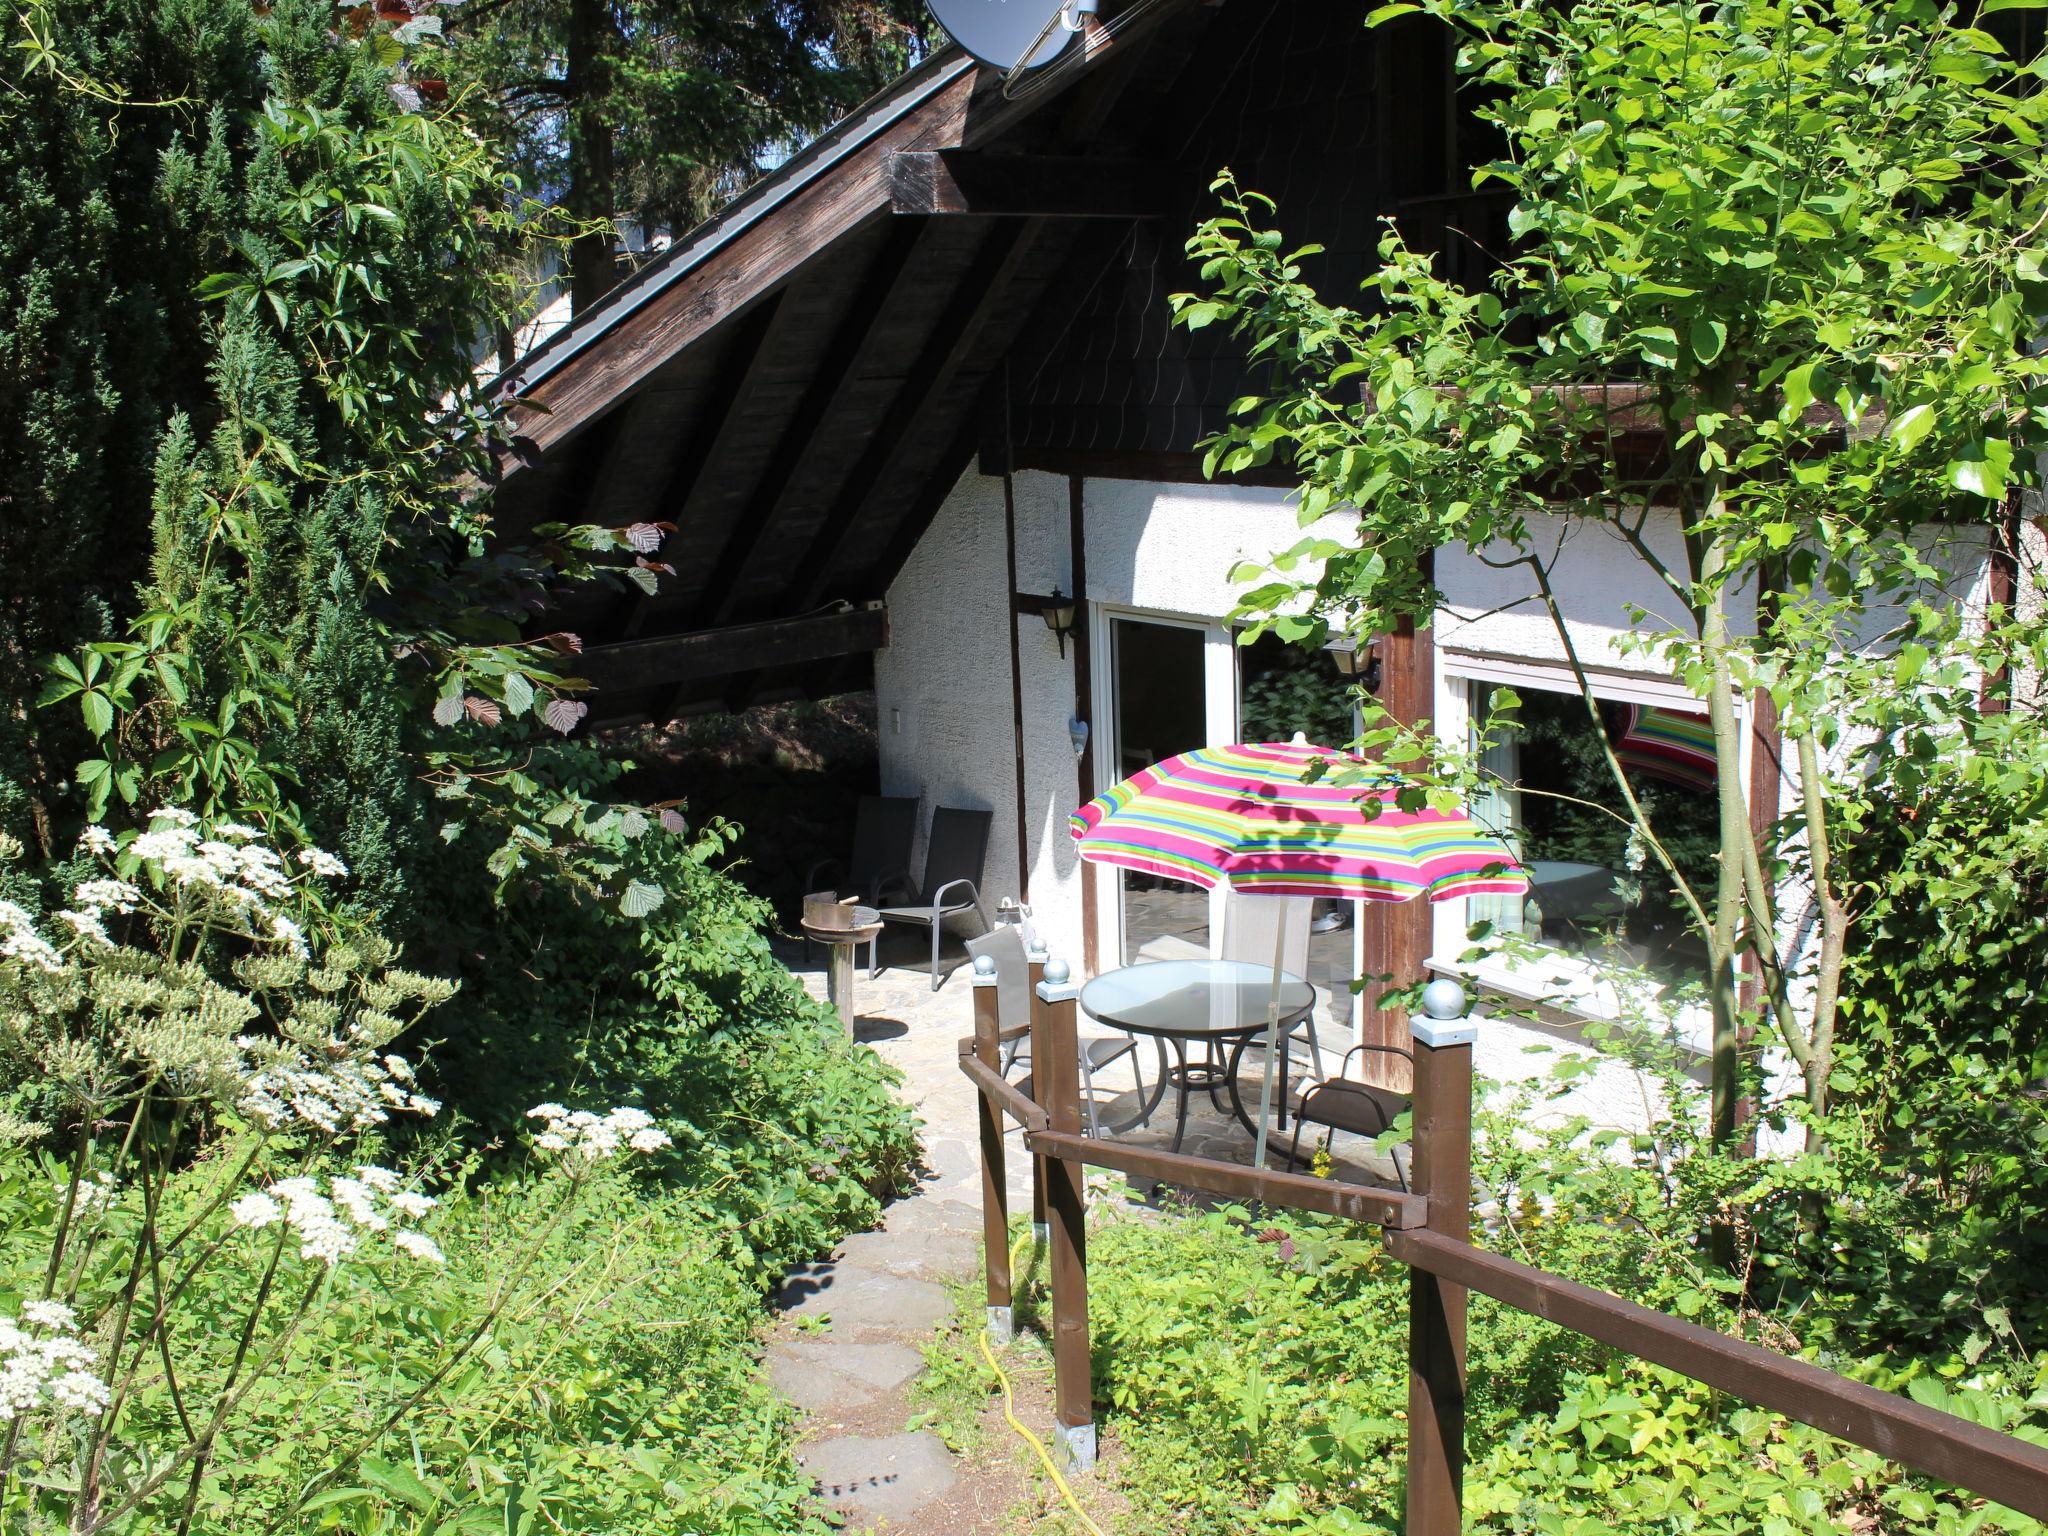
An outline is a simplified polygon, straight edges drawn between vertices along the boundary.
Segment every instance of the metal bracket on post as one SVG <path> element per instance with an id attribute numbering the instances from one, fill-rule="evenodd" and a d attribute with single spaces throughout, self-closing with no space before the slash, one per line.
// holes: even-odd
<path id="1" fill-rule="evenodd" d="M 1408 1447 L 1406 1530 L 1409 1536 L 1458 1536 L 1462 1529 L 1467 1289 L 1419 1269 L 1410 1269 Z M 1469 1242 L 1472 1062 L 1478 1019 L 1468 1013 L 1465 990 L 1455 981 L 1437 980 L 1423 989 L 1420 1015 L 1411 1015 L 1410 1031 L 1415 1044 L 1412 1189 L 1427 1199 L 1427 1230 L 1462 1243 Z"/>
<path id="2" fill-rule="evenodd" d="M 1070 1470 L 1086 1473 L 1096 1464 L 1096 1439 L 1092 1408 L 1091 1367 L 1087 1303 L 1085 1193 L 1082 1165 L 1078 1159 L 1064 1155 L 1048 1159 L 1049 1270 L 1052 1290 L 1056 1422 Z M 1077 1021 L 1080 986 L 1071 980 L 1068 965 L 1056 959 L 1047 961 L 1036 989 L 1034 1079 L 1052 1130 L 1077 1138 L 1083 1129 Z"/>
<path id="3" fill-rule="evenodd" d="M 1006 1345 L 1013 1336 L 1012 1281 L 1008 1227 L 1008 1208 L 1002 1112 L 985 1093 L 977 1093 L 977 1124 L 981 1144 L 987 1327 L 993 1342 Z M 977 1057 L 986 1068 L 1001 1073 L 996 968 L 993 957 L 979 956 L 973 963 L 971 978 Z"/>

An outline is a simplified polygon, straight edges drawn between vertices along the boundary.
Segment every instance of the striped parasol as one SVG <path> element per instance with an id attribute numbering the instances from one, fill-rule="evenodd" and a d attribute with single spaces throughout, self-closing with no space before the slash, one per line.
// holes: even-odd
<path id="1" fill-rule="evenodd" d="M 1717 781 L 1718 771 L 1711 723 L 1706 716 L 1654 706 L 1627 706 L 1626 724 L 1614 748 L 1623 768 L 1698 789 L 1711 789 Z"/>
<path id="2" fill-rule="evenodd" d="M 1249 894 L 1378 901 L 1447 900 L 1465 896 L 1526 891 L 1529 880 L 1498 839 L 1461 814 L 1400 810 L 1394 799 L 1404 782 L 1360 758 L 1297 740 L 1293 742 L 1202 748 L 1170 757 L 1126 779 L 1073 814 L 1071 827 L 1082 859 L 1213 888 L 1227 881 L 1234 890 Z M 1282 929 L 1275 927 L 1274 994 L 1265 1037 L 1268 1062 L 1277 1043 Z M 1254 1163 L 1264 1164 L 1273 1073 L 1264 1077 Z M 1370 782 L 1331 783 L 1338 770 L 1362 770 L 1375 776 Z"/>
<path id="3" fill-rule="evenodd" d="M 1177 755 L 1134 774 L 1074 813 L 1071 826 L 1082 858 L 1212 888 L 1226 881 L 1241 893 L 1376 901 L 1441 900 L 1527 889 L 1527 877 L 1509 858 L 1500 840 L 1461 814 L 1401 810 L 1393 801 L 1401 782 L 1348 754 L 1303 743 L 1207 747 Z M 1331 783 L 1332 770 L 1374 771 L 1377 783 Z M 1316 764 L 1327 765 L 1321 780 L 1303 782 Z"/>

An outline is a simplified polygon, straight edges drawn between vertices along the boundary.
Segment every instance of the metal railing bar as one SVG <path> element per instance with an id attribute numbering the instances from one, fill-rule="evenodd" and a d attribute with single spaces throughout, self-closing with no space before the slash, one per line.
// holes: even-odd
<path id="1" fill-rule="evenodd" d="M 1044 1131 L 1050 1124 L 1047 1112 L 1005 1079 L 998 1070 L 986 1065 L 974 1054 L 975 1042 L 972 1036 L 960 1041 L 960 1068 L 992 1102 L 1030 1131 Z"/>
<path id="2" fill-rule="evenodd" d="M 1898 1463 L 2033 1516 L 2048 1520 L 2048 1449 L 1905 1398 L 1429 1231 L 1401 1230 L 1389 1234 L 1388 1249 L 1398 1260 L 1800 1422 Z"/>
<path id="3" fill-rule="evenodd" d="M 1421 1196 L 1306 1175 L 1255 1168 L 1240 1164 L 1047 1130 L 1029 1131 L 1026 1142 L 1033 1153 L 1115 1169 L 1129 1174 L 1250 1201 L 1317 1212 L 1397 1230 L 1420 1226 L 1426 1218 L 1426 1202 Z"/>

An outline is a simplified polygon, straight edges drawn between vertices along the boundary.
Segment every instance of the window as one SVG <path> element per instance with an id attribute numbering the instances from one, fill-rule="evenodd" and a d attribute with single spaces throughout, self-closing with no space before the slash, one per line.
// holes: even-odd
<path id="1" fill-rule="evenodd" d="M 1486 786 L 1472 798 L 1472 816 L 1500 835 L 1532 877 L 1527 895 L 1477 897 L 1467 902 L 1466 920 L 1505 940 L 1508 961 L 1528 963 L 1532 949 L 1578 963 L 1553 968 L 1558 976 L 1592 977 L 1618 967 L 1670 985 L 1689 982 L 1700 973 L 1705 947 L 1673 881 L 1649 845 L 1636 835 L 1607 757 L 1612 747 L 1656 836 L 1696 894 L 1712 892 L 1719 838 L 1711 737 L 1694 701 L 1678 695 L 1672 702 L 1597 698 L 1597 724 L 1581 696 L 1528 679 L 1513 680 L 1518 705 L 1509 709 L 1503 681 L 1467 677 L 1453 682 L 1463 696 L 1466 739 L 1479 753 Z"/>

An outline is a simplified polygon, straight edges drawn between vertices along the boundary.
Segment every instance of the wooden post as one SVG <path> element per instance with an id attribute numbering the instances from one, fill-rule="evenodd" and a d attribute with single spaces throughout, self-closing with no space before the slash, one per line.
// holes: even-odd
<path id="1" fill-rule="evenodd" d="M 1031 989 L 1031 1019 L 1030 1050 L 1035 1101 L 1043 1107 L 1049 1106 L 1043 1075 L 1047 1034 L 1050 1027 L 1050 1016 L 1038 993 L 1048 959 L 1048 951 L 1041 948 L 1027 951 L 1029 981 Z M 1034 1155 L 1032 1159 L 1032 1224 L 1034 1240 L 1042 1245 L 1049 1236 L 1047 1197 L 1048 1159 Z"/>
<path id="2" fill-rule="evenodd" d="M 1050 1268 L 1054 1313 L 1055 1415 L 1069 1468 L 1083 1472 L 1092 1470 L 1096 1459 L 1096 1434 L 1092 1414 L 1091 1365 L 1087 1314 L 1085 1212 L 1082 1162 L 1062 1157 L 1047 1159 L 1049 1213 L 1051 1217 Z M 1034 1054 L 1034 1073 L 1052 1130 L 1079 1136 L 1082 1127 L 1077 1026 L 1079 986 L 1071 982 L 1065 962 L 1048 961 L 1044 980 L 1034 989 L 1049 1026 L 1043 1031 L 1044 1054 Z"/>
<path id="3" fill-rule="evenodd" d="M 984 1221 L 987 1326 L 992 1339 L 1006 1344 L 1013 1334 L 1013 1320 L 1003 1113 L 987 1094 L 977 1091 L 977 1115 L 982 1163 L 982 1201 Z M 976 960 L 972 976 L 975 1053 L 981 1063 L 992 1071 L 1001 1072 L 996 970 L 992 961 L 986 955 Z"/>
<path id="4" fill-rule="evenodd" d="M 1425 977 L 1433 945 L 1433 921 L 1428 901 L 1362 902 L 1356 906 L 1356 921 L 1361 925 L 1362 975 L 1392 977 L 1391 984 L 1368 983 L 1362 1019 L 1361 1043 L 1398 1047 L 1407 1045 L 1406 1018 L 1399 1008 L 1372 1005 L 1387 987 L 1403 988 Z M 1383 672 L 1377 700 L 1395 720 L 1410 727 L 1436 715 L 1434 649 L 1430 631 L 1405 620 L 1394 632 L 1378 638 L 1374 647 Z M 1368 1051 L 1361 1056 L 1358 1072 L 1367 1081 L 1399 1093 L 1412 1093 L 1410 1070 L 1403 1058 L 1385 1051 Z"/>
<path id="5" fill-rule="evenodd" d="M 1411 1267 L 1410 1288 L 1407 1513 L 1407 1536 L 1456 1536 L 1462 1529 L 1461 1501 L 1464 1448 L 1467 1290 Z M 1412 1188 L 1428 1199 L 1427 1229 L 1461 1243 L 1469 1241 L 1473 1018 L 1466 1014 L 1466 996 L 1458 983 L 1439 980 L 1424 990 L 1422 1014 L 1409 1020 L 1415 1055 Z"/>

